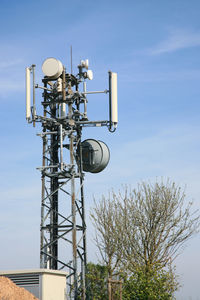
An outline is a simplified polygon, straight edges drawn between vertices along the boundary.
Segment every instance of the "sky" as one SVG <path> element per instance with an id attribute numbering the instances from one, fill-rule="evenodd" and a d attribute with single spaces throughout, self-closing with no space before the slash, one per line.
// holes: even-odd
<path id="1" fill-rule="evenodd" d="M 39 250 L 40 198 L 41 193 L 40 173 L 36 169 L 41 163 L 42 144 L 40 138 L 35 134 L 41 131 L 40 125 L 35 128 L 25 122 L 25 68 L 36 63 L 36 83 L 41 84 L 42 75 L 41 66 L 46 57 L 56 57 L 70 70 L 70 45 L 73 49 L 73 72 L 81 60 L 88 58 L 95 77 L 87 86 L 88 90 L 105 90 L 108 86 L 108 69 L 118 73 L 119 124 L 116 132 L 112 134 L 105 128 L 96 128 L 84 129 L 83 137 L 103 140 L 110 148 L 111 156 L 109 166 L 100 174 L 86 174 L 85 186 L 86 196 L 86 213 L 88 221 L 88 258 L 95 261 L 95 247 L 92 241 L 93 230 L 89 217 L 89 211 L 93 204 L 93 197 L 99 199 L 111 189 L 118 190 L 125 184 L 135 187 L 141 180 L 155 182 L 158 178 L 170 179 L 186 190 L 186 201 L 193 200 L 195 209 L 200 208 L 200 151 L 200 20 L 199 16 L 200 6 L 199 1 L 174 0 L 162 1 L 155 0 L 97 1 L 31 0 L 1 0 L 0 15 L 0 133 L 1 140 L 0 188 L 0 270 L 35 268 L 39 268 Z M 192 299 L 200 299 L 199 277 L 200 263 L 199 257 L 200 247 L 200 236 L 197 235 L 187 243 L 185 248 L 175 262 L 182 287 L 175 297 L 179 300 Z M 105 119 L 108 115 L 108 97 L 104 95 L 88 96 L 88 115 L 90 120 Z M 41 94 L 37 93 L 35 102 L 40 111 Z"/>

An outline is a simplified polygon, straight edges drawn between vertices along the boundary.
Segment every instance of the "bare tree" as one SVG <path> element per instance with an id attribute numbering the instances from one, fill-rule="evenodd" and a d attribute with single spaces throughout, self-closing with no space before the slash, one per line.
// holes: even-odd
<path id="1" fill-rule="evenodd" d="M 113 273 L 115 273 L 118 268 L 121 261 L 121 256 L 122 254 L 120 245 L 121 239 L 120 241 L 121 234 L 118 233 L 119 228 L 118 224 L 119 218 L 119 214 L 120 212 L 117 206 L 118 201 L 115 195 L 112 191 L 112 199 L 110 195 L 107 199 L 103 196 L 99 203 L 95 202 L 94 201 L 95 205 L 90 215 L 95 226 L 96 232 L 95 242 L 99 250 L 100 255 L 103 262 L 108 268 L 108 274 L 111 279 Z"/>
<path id="2" fill-rule="evenodd" d="M 122 205 L 122 209 L 127 216 L 126 221 L 127 228 L 132 230 L 126 230 L 122 236 L 124 247 L 123 255 L 125 259 L 129 264 L 129 268 L 134 269 L 135 265 L 143 265 L 147 267 L 151 267 L 155 266 L 161 268 L 167 265 L 168 262 L 173 260 L 180 253 L 180 249 L 186 241 L 198 231 L 200 223 L 200 217 L 197 211 L 192 213 L 192 202 L 185 203 L 185 192 L 174 183 L 168 180 L 166 184 L 156 182 L 155 184 L 143 183 L 139 184 L 137 189 L 126 191 L 126 197 L 123 202 L 127 205 Z"/>
<path id="3" fill-rule="evenodd" d="M 133 272 L 138 265 L 147 269 L 155 268 L 162 269 L 180 253 L 180 249 L 185 243 L 190 238 L 198 231 L 200 224 L 200 217 L 197 211 L 192 212 L 192 202 L 185 203 L 185 192 L 174 183 L 169 180 L 166 183 L 160 182 L 153 184 L 143 182 L 138 185 L 137 189 L 131 189 L 126 187 L 116 195 L 113 191 L 107 199 L 104 195 L 98 204 L 96 203 L 91 215 L 95 225 L 97 233 L 96 242 L 105 263 L 110 269 L 110 275 L 122 264 L 128 269 Z"/>

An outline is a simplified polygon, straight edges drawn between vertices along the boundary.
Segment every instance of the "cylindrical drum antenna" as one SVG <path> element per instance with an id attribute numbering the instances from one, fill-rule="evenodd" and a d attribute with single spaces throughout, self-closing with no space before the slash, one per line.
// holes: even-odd
<path id="1" fill-rule="evenodd" d="M 57 79 L 62 74 L 63 70 L 63 66 L 61 62 L 59 60 L 52 57 L 51 58 L 47 58 L 43 63 L 42 68 L 43 73 L 48 77 L 55 79 Z"/>

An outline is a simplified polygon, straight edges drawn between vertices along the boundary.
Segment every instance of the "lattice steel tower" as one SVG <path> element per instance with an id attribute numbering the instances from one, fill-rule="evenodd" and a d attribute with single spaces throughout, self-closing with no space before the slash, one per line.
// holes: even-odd
<path id="1" fill-rule="evenodd" d="M 78 76 L 68 73 L 61 62 L 54 58 L 47 58 L 42 65 L 42 70 L 45 75 L 42 81 L 44 86 L 35 85 L 35 64 L 26 69 L 26 117 L 27 121 L 35 126 L 35 123 L 40 122 L 42 126 L 42 131 L 39 135 L 42 139 L 43 146 L 42 157 L 42 166 L 40 167 L 42 184 L 41 207 L 41 228 L 40 251 L 40 267 L 58 270 L 66 269 L 68 273 L 67 277 L 68 293 L 70 299 L 86 299 L 86 288 L 85 277 L 87 262 L 86 237 L 85 207 L 84 202 L 84 171 L 87 172 L 97 173 L 101 171 L 107 166 L 109 159 L 109 151 L 107 146 L 103 142 L 92 139 L 81 141 L 82 128 L 92 126 L 107 126 L 111 132 L 115 131 L 118 122 L 117 115 L 117 74 L 109 71 L 109 89 L 104 91 L 86 92 L 86 79 L 92 80 L 93 76 L 92 71 L 88 69 L 88 60 L 82 60 L 78 66 Z M 109 93 L 109 120 L 93 121 L 88 120 L 87 111 L 87 94 L 94 94 L 97 93 Z M 43 116 L 37 115 L 35 101 L 35 88 L 43 89 L 42 98 Z M 31 74 L 33 85 L 30 84 Z M 80 83 L 82 88 L 80 91 Z"/>

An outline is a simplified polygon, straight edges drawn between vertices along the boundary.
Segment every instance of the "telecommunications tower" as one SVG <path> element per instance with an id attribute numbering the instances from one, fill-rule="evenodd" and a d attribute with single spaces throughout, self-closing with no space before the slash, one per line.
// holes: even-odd
<path id="1" fill-rule="evenodd" d="M 60 61 L 54 58 L 47 58 L 42 65 L 42 70 L 44 74 L 43 85 L 41 86 L 35 83 L 35 65 L 26 68 L 26 120 L 34 125 L 39 122 L 42 124 L 42 131 L 39 135 L 42 139 L 43 146 L 42 155 L 42 166 L 38 168 L 41 172 L 42 189 L 41 194 L 40 261 L 40 267 L 57 270 L 67 270 L 67 290 L 69 299 L 86 299 L 86 288 L 85 277 L 87 261 L 86 240 L 86 231 L 84 195 L 84 172 L 98 173 L 102 171 L 107 165 L 109 161 L 109 150 L 106 144 L 101 141 L 93 139 L 81 140 L 83 127 L 107 126 L 110 132 L 115 132 L 118 123 L 117 108 L 117 74 L 109 71 L 109 89 L 102 91 L 86 91 L 86 79 L 93 80 L 93 75 L 92 71 L 87 69 L 89 64 L 88 60 L 82 60 L 78 66 L 78 73 L 76 76 L 71 73 L 66 72 L 66 69 Z M 87 94 L 97 94 L 102 93 L 109 94 L 109 116 L 108 120 L 101 120 L 95 121 L 89 120 L 87 113 Z M 43 111 L 42 115 L 38 115 L 36 111 L 35 90 L 37 88 L 42 89 L 42 105 Z"/>

